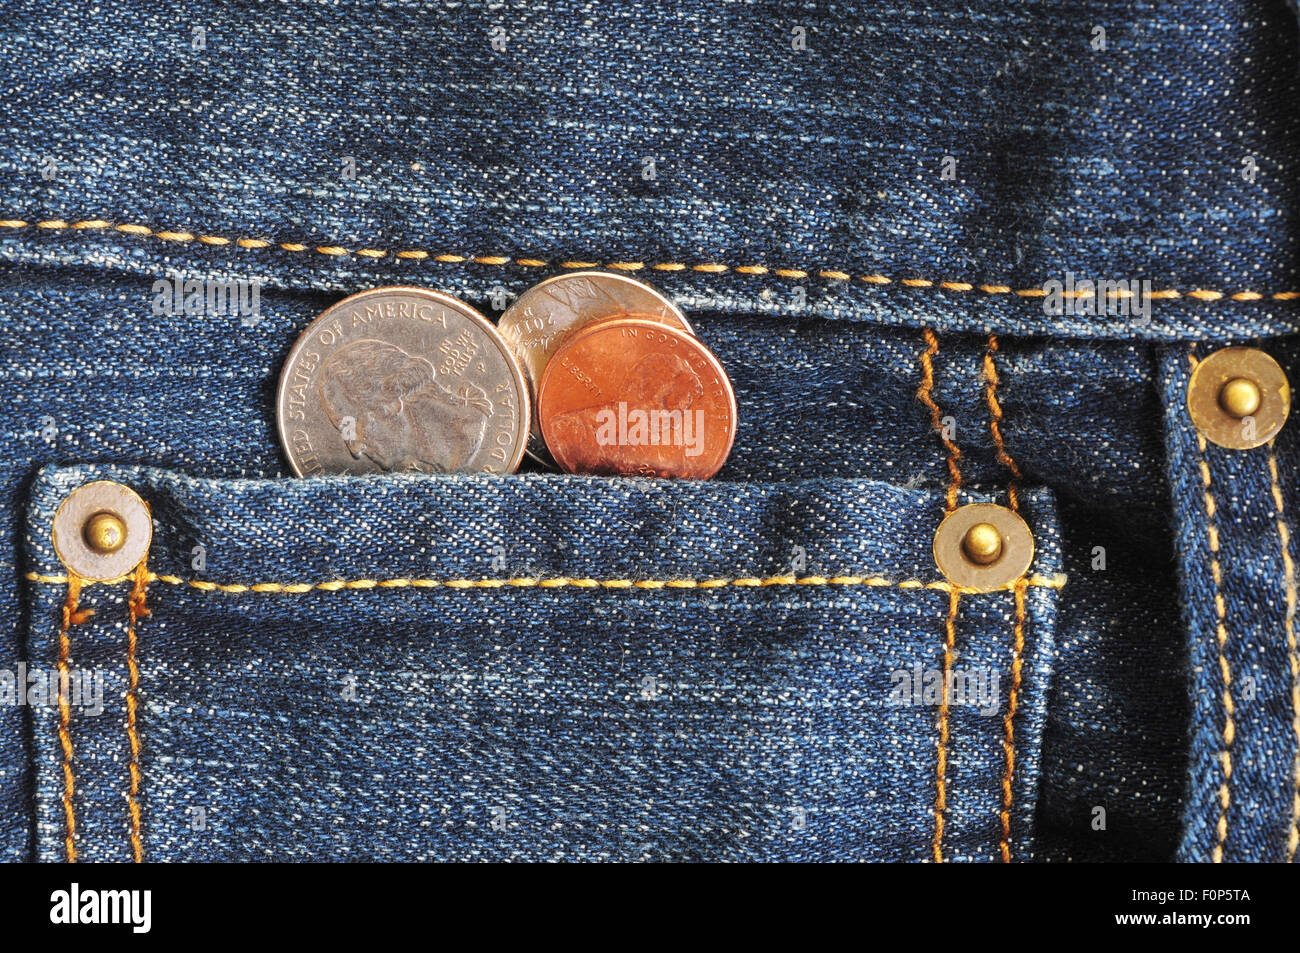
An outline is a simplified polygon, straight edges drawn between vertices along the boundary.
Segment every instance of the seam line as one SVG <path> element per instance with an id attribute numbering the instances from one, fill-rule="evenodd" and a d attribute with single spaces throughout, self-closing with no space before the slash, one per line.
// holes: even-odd
<path id="1" fill-rule="evenodd" d="M 1274 441 L 1270 440 L 1268 446 L 1268 464 L 1272 494 L 1277 510 L 1277 528 L 1284 569 L 1285 595 L 1285 613 L 1284 620 L 1291 678 L 1292 731 L 1297 748 L 1292 768 L 1292 813 L 1286 848 L 1286 863 L 1293 863 L 1300 843 L 1300 654 L 1294 622 L 1297 609 L 1297 585 L 1295 564 L 1290 554 L 1290 530 L 1285 514 L 1285 504 L 1280 484 Z"/>
<path id="2" fill-rule="evenodd" d="M 1000 813 L 1002 836 L 1000 843 L 1001 858 L 1004 863 L 1011 863 L 1011 812 L 1013 805 L 1013 784 L 1016 759 L 1014 720 L 1017 712 L 1022 679 L 1027 580 L 1022 576 L 1015 582 L 1015 620 L 1013 633 L 1012 685 L 1009 692 L 1007 708 L 1004 718 L 1004 738 L 1005 768 L 1002 783 L 1002 809 Z"/>
<path id="3" fill-rule="evenodd" d="M 956 507 L 958 493 L 962 484 L 960 469 L 961 450 L 949 436 L 943 426 L 941 409 L 933 398 L 934 379 L 933 358 L 939 352 L 939 340 L 933 329 L 925 328 L 922 334 L 927 346 L 920 356 L 922 372 L 922 382 L 917 391 L 917 398 L 930 411 L 931 427 L 940 437 L 947 452 L 947 467 L 950 479 L 946 499 L 946 513 L 950 514 Z"/>
<path id="4" fill-rule="evenodd" d="M 871 587 L 965 592 L 973 593 L 977 590 L 956 586 L 946 581 L 896 580 L 878 576 L 784 576 L 689 579 L 602 579 L 571 577 L 535 577 L 459 579 L 406 578 L 334 580 L 316 582 L 225 584 L 149 572 L 144 577 L 147 582 L 187 586 L 204 592 L 301 594 L 313 591 L 363 590 L 393 588 L 444 588 L 454 590 L 520 588 L 531 589 L 574 588 L 587 590 L 604 589 L 668 589 L 761 588 L 778 586 Z M 1049 577 L 1037 575 L 1030 578 L 1029 585 L 1060 590 L 1067 583 L 1064 573 Z M 28 581 L 43 584 L 67 584 L 68 576 L 29 573 L 24 576 Z M 110 585 L 128 581 L 130 575 L 85 585 Z"/>
<path id="5" fill-rule="evenodd" d="M 149 579 L 146 556 L 139 564 L 135 572 L 133 588 L 128 598 L 129 614 L 127 632 L 127 662 L 129 683 L 126 695 L 127 732 L 130 745 L 129 782 L 127 798 L 130 821 L 130 838 L 134 863 L 141 863 L 143 859 L 143 846 L 141 834 L 141 815 L 139 800 L 142 778 L 140 763 L 141 746 L 137 724 L 137 693 L 139 681 L 139 671 L 137 657 L 137 625 L 139 620 L 150 615 L 150 611 L 146 604 L 146 590 Z"/>
<path id="6" fill-rule="evenodd" d="M 945 634 L 942 661 L 942 675 L 936 762 L 935 826 L 932 841 L 932 852 L 935 863 L 943 863 L 943 837 L 945 830 L 948 786 L 946 772 L 949 735 L 949 714 L 950 700 L 949 696 L 953 659 L 955 651 L 955 630 L 959 607 L 960 593 L 954 589 L 949 592 L 949 605 L 944 626 Z"/>
<path id="7" fill-rule="evenodd" d="M 999 849 L 1003 863 L 1011 863 L 1011 813 L 1014 801 L 1013 786 L 1016 758 L 1014 725 L 1022 684 L 1025 615 L 1025 590 L 1023 576 L 1015 582 L 1015 620 L 1013 628 L 1012 682 L 1008 695 L 1008 704 L 1003 723 L 1005 764 L 1002 782 L 1001 835 Z M 1019 513 L 1019 486 L 1022 480 L 1021 470 L 1005 448 L 1002 430 L 1003 413 L 996 391 L 1000 382 L 994 358 L 999 348 L 997 335 L 989 334 L 984 359 L 984 374 L 986 382 L 986 398 L 990 413 L 990 430 L 995 446 L 997 459 L 1012 474 L 1007 486 L 1008 505 L 1013 512 Z"/>
<path id="8" fill-rule="evenodd" d="M 1007 489 L 1009 507 L 1018 514 L 1018 489 L 1023 477 L 1020 469 L 1005 448 L 1002 430 L 1003 412 L 996 393 L 1000 380 L 994 359 L 999 347 L 997 336 L 990 333 L 984 358 L 984 372 L 986 383 L 986 398 L 990 413 L 990 431 L 994 441 L 997 460 L 1013 474 Z"/>
<path id="9" fill-rule="evenodd" d="M 960 587 L 950 586 L 948 610 L 944 622 L 941 693 L 937 729 L 934 816 L 934 831 L 931 844 L 933 858 L 936 863 L 944 863 L 943 838 L 945 830 L 948 787 L 947 770 L 950 709 L 949 695 L 953 661 L 956 648 L 956 622 L 959 611 Z M 933 359 L 939 352 L 939 338 L 931 328 L 922 328 L 922 335 L 927 347 L 919 355 L 922 379 L 917 391 L 917 398 L 930 412 L 931 427 L 939 436 L 945 448 L 949 482 L 945 499 L 945 515 L 950 515 L 956 507 L 961 483 L 960 463 L 961 451 L 943 426 L 941 409 L 933 397 L 934 379 Z"/>
<path id="10" fill-rule="evenodd" d="M 734 273 L 747 276 L 772 276 L 794 279 L 816 278 L 881 286 L 897 284 L 910 288 L 1015 296 L 1023 298 L 1043 298 L 1048 293 L 1041 288 L 1013 289 L 1010 285 L 912 277 L 896 278 L 876 273 L 857 276 L 845 270 L 820 267 L 793 268 L 751 264 L 622 261 L 570 260 L 553 262 L 538 258 L 503 255 L 436 253 L 423 249 L 348 248 L 336 244 L 316 245 L 303 242 L 278 242 L 266 239 L 202 234 L 190 229 L 163 230 L 139 223 L 115 223 L 98 218 L 70 222 L 59 218 L 31 222 L 23 219 L 2 219 L 0 228 L 12 230 L 34 228 L 46 231 L 112 231 L 174 243 L 196 243 L 213 247 L 232 246 L 250 250 L 271 249 L 292 253 L 311 253 L 335 258 L 352 256 L 373 261 L 390 257 L 405 260 L 430 260 L 445 264 L 469 264 L 574 270 L 604 268 L 627 272 L 647 270 L 670 272 L 691 271 L 708 274 Z M 1247 291 L 1230 292 L 1197 288 L 1186 291 L 1166 289 L 1149 292 L 1150 300 L 1173 300 L 1186 297 L 1199 301 L 1254 302 L 1264 300 L 1287 301 L 1300 299 L 1300 291 L 1265 292 Z M 1133 291 L 1116 289 L 1101 296 L 1110 300 L 1134 297 Z M 1098 297 L 1094 291 L 1078 290 L 1061 293 L 1079 300 Z"/>
<path id="11" fill-rule="evenodd" d="M 62 755 L 64 786 L 62 799 L 65 823 L 65 857 L 68 863 L 77 863 L 76 832 L 74 755 L 70 729 L 69 681 L 70 657 L 70 631 L 73 626 L 85 623 L 93 614 L 93 610 L 78 610 L 81 581 L 79 577 L 72 575 L 66 579 L 67 593 L 62 611 L 59 639 L 58 671 L 59 675 L 58 698 L 59 718 L 58 733 Z"/>
<path id="12" fill-rule="evenodd" d="M 1232 684 L 1231 671 L 1226 655 L 1226 646 L 1230 636 L 1226 626 L 1226 602 L 1222 592 L 1222 572 L 1219 560 L 1219 539 L 1216 519 L 1217 505 L 1213 494 L 1211 473 L 1207 460 L 1207 441 L 1198 429 L 1196 436 L 1203 492 L 1203 503 L 1207 521 L 1207 541 L 1210 552 L 1210 563 L 1214 589 L 1218 658 L 1223 685 L 1224 722 L 1221 736 L 1223 747 L 1219 757 L 1223 778 L 1218 791 L 1219 811 L 1216 827 L 1216 840 L 1212 852 L 1212 863 L 1222 863 L 1228 830 L 1227 814 L 1231 800 L 1232 759 L 1231 750 L 1235 734 L 1235 709 L 1231 688 Z M 1193 346 L 1189 346 L 1188 356 L 1193 372 L 1199 363 Z"/>

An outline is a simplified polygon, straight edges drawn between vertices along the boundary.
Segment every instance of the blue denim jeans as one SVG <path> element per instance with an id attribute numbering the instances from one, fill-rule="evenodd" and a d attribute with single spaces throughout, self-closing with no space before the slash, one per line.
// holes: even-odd
<path id="1" fill-rule="evenodd" d="M 1263 349 L 1300 382 L 1300 270 L 1297 265 L 1300 40 L 1295 5 L 1271 1 L 1034 3 L 994 0 L 967 7 L 808 3 L 321 6 L 191 3 L 183 16 L 134 0 L 108 7 L 7 3 L 0 197 L 0 494 L 9 540 L 0 550 L 0 684 L 0 855 L 11 860 L 653 860 L 1291 860 L 1296 853 L 1300 725 L 1295 613 L 1300 447 L 1295 420 L 1265 447 L 1233 451 L 1200 441 L 1185 404 L 1192 365 L 1228 343 Z M 701 483 L 546 475 L 291 478 L 275 437 L 275 379 L 295 337 L 329 303 L 364 288 L 413 283 L 456 295 L 492 314 L 540 279 L 589 266 L 632 274 L 674 298 L 731 375 L 741 415 L 733 453 L 717 479 Z M 143 572 L 75 591 L 50 541 L 53 516 L 72 489 L 96 479 L 123 482 L 150 504 L 155 531 Z M 984 594 L 954 593 L 935 567 L 931 539 L 951 502 L 1014 503 L 1034 534 L 1037 555 L 1021 586 Z M 158 308 L 159 281 L 255 283 L 255 313 Z M 56 671 L 62 657 L 89 687 L 68 712 L 18 679 Z M 963 680 L 942 704 L 932 688 L 945 666 Z"/>

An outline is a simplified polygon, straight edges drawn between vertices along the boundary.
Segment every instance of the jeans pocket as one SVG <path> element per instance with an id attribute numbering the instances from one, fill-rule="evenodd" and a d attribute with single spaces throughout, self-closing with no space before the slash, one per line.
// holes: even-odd
<path id="1" fill-rule="evenodd" d="M 943 494 L 864 479 L 737 483 L 628 480 L 552 476 L 317 478 L 301 480 L 218 480 L 143 467 L 88 465 L 44 468 L 31 487 L 27 519 L 28 665 L 47 702 L 32 708 L 38 854 L 42 859 L 147 860 L 552 860 L 995 860 L 1028 852 L 1061 576 L 1055 503 L 1046 489 L 1022 490 L 1019 507 L 1035 536 L 1036 560 L 1022 583 L 993 593 L 954 593 L 935 568 L 930 541 L 944 510 Z M 55 512 L 71 490 L 94 479 L 120 481 L 149 503 L 155 528 L 145 569 L 123 580 L 71 588 L 49 538 Z"/>

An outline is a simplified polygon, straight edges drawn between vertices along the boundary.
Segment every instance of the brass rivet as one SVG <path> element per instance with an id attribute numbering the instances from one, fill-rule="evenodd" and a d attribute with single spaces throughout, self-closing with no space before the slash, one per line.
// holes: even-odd
<path id="1" fill-rule="evenodd" d="M 56 553 L 69 574 L 91 582 L 121 578 L 135 569 L 147 555 L 152 536 L 152 520 L 147 504 L 130 488 L 112 481 L 95 481 L 74 489 L 61 504 L 54 518 L 52 529 L 52 539 Z"/>
<path id="2" fill-rule="evenodd" d="M 992 523 L 982 522 L 974 525 L 967 531 L 962 541 L 962 549 L 967 558 L 978 565 L 985 566 L 992 564 L 1002 555 L 1003 547 L 1001 535 L 996 527 Z"/>
<path id="3" fill-rule="evenodd" d="M 126 541 L 127 535 L 127 527 L 120 517 L 114 513 L 101 511 L 91 516 L 83 525 L 83 538 L 91 550 L 101 555 L 106 555 L 119 551 Z"/>
<path id="4" fill-rule="evenodd" d="M 1225 383 L 1219 392 L 1218 401 L 1223 410 L 1233 417 L 1240 419 L 1255 414 L 1261 403 L 1261 395 L 1258 385 L 1253 381 L 1243 378 L 1233 378 Z"/>
<path id="5" fill-rule="evenodd" d="M 1244 347 L 1228 347 L 1215 352 L 1198 362 L 1189 379 L 1186 401 L 1190 417 L 1201 436 L 1210 442 L 1229 449 L 1250 449 L 1267 443 L 1280 431 L 1289 414 L 1291 398 L 1289 381 L 1277 361 L 1261 350 Z"/>
<path id="6" fill-rule="evenodd" d="M 1004 588 L 1026 574 L 1032 562 L 1035 548 L 1032 533 L 1023 518 L 1008 508 L 994 504 L 976 503 L 957 508 L 944 519 L 935 533 L 933 551 L 937 568 L 949 582 L 964 589 L 983 592 Z"/>

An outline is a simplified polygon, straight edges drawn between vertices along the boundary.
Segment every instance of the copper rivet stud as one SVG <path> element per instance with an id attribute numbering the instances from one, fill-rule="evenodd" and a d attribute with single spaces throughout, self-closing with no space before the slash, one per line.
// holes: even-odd
<path id="1" fill-rule="evenodd" d="M 1005 588 L 1027 572 L 1034 556 L 1034 539 L 1029 527 L 1017 513 L 1003 506 L 980 503 L 958 507 L 944 519 L 935 534 L 933 548 L 936 566 L 949 582 L 965 589 L 982 592 Z"/>
<path id="2" fill-rule="evenodd" d="M 1187 388 L 1187 406 L 1192 422 L 1202 436 L 1211 443 L 1230 449 L 1250 449 L 1267 443 L 1280 431 L 1289 414 L 1291 398 L 1289 382 L 1277 361 L 1261 350 L 1245 347 L 1228 347 L 1215 352 L 1199 362 L 1193 371 Z"/>
<path id="3" fill-rule="evenodd" d="M 1233 417 L 1240 419 L 1255 414 L 1261 403 L 1261 396 L 1259 388 L 1254 381 L 1243 378 L 1233 378 L 1224 384 L 1220 391 L 1218 399 L 1222 409 Z"/>
<path id="4" fill-rule="evenodd" d="M 110 481 L 96 481 L 74 489 L 63 502 L 54 518 L 52 537 L 55 551 L 69 573 L 88 581 L 100 581 L 119 578 L 132 572 L 146 556 L 152 535 L 152 520 L 148 507 L 138 494 L 122 484 Z"/>
<path id="5" fill-rule="evenodd" d="M 125 544 L 127 536 L 127 526 L 117 514 L 109 512 L 99 512 L 89 517 L 83 527 L 83 538 L 89 549 L 101 555 L 108 555 L 117 551 Z"/>
<path id="6" fill-rule="evenodd" d="M 985 522 L 975 524 L 966 533 L 962 542 L 963 554 L 975 564 L 986 566 L 996 562 L 1003 552 L 1001 534 L 993 524 Z"/>

